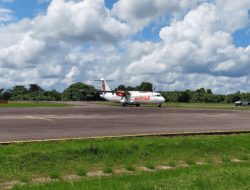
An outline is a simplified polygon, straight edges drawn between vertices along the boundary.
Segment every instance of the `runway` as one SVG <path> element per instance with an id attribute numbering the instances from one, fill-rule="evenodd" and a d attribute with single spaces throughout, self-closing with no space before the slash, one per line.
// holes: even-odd
<path id="1" fill-rule="evenodd" d="M 250 111 L 212 110 L 190 109 L 161 108 L 155 107 L 113 107 L 81 102 L 77 103 L 78 107 L 50 108 L 0 108 L 0 142 L 36 140 L 62 139 L 73 138 L 98 137 L 109 136 L 139 135 L 146 134 L 179 133 L 187 132 L 195 133 L 199 133 L 215 131 L 250 131 Z"/>

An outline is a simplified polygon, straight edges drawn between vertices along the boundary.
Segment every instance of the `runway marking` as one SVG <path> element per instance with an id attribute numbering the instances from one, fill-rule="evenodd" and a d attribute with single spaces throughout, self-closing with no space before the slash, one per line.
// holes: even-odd
<path id="1" fill-rule="evenodd" d="M 130 138 L 137 137 L 166 137 L 185 136 L 189 136 L 208 135 L 222 135 L 241 134 L 249 134 L 250 132 L 250 130 L 233 130 L 229 131 L 214 131 L 194 132 L 184 132 L 170 133 L 166 133 L 146 134 L 141 134 L 123 135 L 105 136 L 87 137 L 67 138 L 49 139 L 37 140 L 33 140 L 13 141 L 8 141 L 0 142 L 0 145 L 16 144 L 25 143 L 47 142 L 63 141 L 78 140 L 89 140 L 93 139 L 93 140 L 97 139 L 114 138 L 121 138 L 132 137 Z"/>
<path id="2" fill-rule="evenodd" d="M 36 120 L 50 121 L 53 121 L 53 119 L 48 118 L 44 117 L 32 116 L 26 116 L 26 118 Z"/>

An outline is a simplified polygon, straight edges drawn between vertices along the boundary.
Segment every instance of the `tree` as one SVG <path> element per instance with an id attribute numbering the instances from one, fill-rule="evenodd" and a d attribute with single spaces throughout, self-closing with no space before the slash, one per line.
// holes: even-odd
<path id="1" fill-rule="evenodd" d="M 0 100 L 5 99 L 3 97 L 4 89 L 0 89 Z"/>
<path id="2" fill-rule="evenodd" d="M 39 85 L 35 84 L 30 84 L 29 86 L 29 90 L 28 88 L 29 92 L 33 93 L 42 92 L 44 91 Z"/>
<path id="3" fill-rule="evenodd" d="M 211 89 L 207 89 L 207 94 L 213 94 L 213 93 Z"/>
<path id="4" fill-rule="evenodd" d="M 122 84 L 121 84 L 116 88 L 115 87 L 114 91 L 122 90 L 127 91 L 131 91 L 135 90 L 135 88 L 131 86 L 126 86 Z"/>
<path id="5" fill-rule="evenodd" d="M 176 91 L 172 92 L 166 92 L 162 93 L 163 98 L 164 97 L 166 102 L 178 102 L 178 92 Z"/>
<path id="6" fill-rule="evenodd" d="M 126 90 L 131 91 L 135 90 L 135 88 L 131 86 L 127 86 L 126 89 Z"/>
<path id="7" fill-rule="evenodd" d="M 45 92 L 39 85 L 35 84 L 29 84 L 29 86 L 27 98 L 28 100 L 37 101 L 46 101 L 47 99 L 44 94 Z"/>
<path id="8" fill-rule="evenodd" d="M 187 90 L 183 92 L 181 92 L 179 93 L 178 98 L 178 102 L 187 102 L 185 103 L 190 102 L 190 98 L 189 91 Z"/>
<path id="9" fill-rule="evenodd" d="M 126 86 L 122 84 L 121 84 L 115 89 L 118 90 L 126 90 Z"/>
<path id="10" fill-rule="evenodd" d="M 199 88 L 201 89 L 197 89 L 196 92 L 204 94 L 206 93 L 206 90 L 203 88 Z"/>
<path id="11" fill-rule="evenodd" d="M 135 90 L 142 91 L 153 91 L 153 87 L 152 83 L 148 82 L 142 82 L 139 86 L 135 87 Z"/>
<path id="12" fill-rule="evenodd" d="M 54 89 L 55 90 L 48 91 L 47 90 L 44 94 L 46 100 L 49 101 L 60 101 L 61 99 L 62 94 L 59 92 L 58 92 Z"/>
<path id="13" fill-rule="evenodd" d="M 95 100 L 97 95 L 96 95 L 95 91 L 96 92 L 95 88 L 93 86 L 89 85 L 79 82 L 78 82 L 71 85 L 66 89 L 63 92 L 62 96 L 62 100 L 67 101 L 78 101 L 91 100 Z"/>
<path id="14" fill-rule="evenodd" d="M 237 91 L 236 93 L 232 95 L 232 102 L 233 102 L 237 101 L 241 99 L 241 95 L 240 91 Z"/>
<path id="15" fill-rule="evenodd" d="M 240 99 L 246 101 L 250 101 L 250 93 L 244 93 L 240 94 Z"/>
<path id="16" fill-rule="evenodd" d="M 15 85 L 11 91 L 11 100 L 28 100 L 27 98 L 28 90 L 25 86 L 21 85 L 16 85 L 16 87 Z"/>
<path id="17" fill-rule="evenodd" d="M 11 98 L 12 94 L 11 90 L 6 90 L 8 91 L 4 91 L 3 96 L 4 101 L 5 100 L 9 100 Z"/>

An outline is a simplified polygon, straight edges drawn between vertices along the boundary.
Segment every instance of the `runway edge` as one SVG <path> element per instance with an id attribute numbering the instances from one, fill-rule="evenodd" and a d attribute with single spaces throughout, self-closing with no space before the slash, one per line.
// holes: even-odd
<path id="1" fill-rule="evenodd" d="M 30 140 L 10 141 L 6 141 L 0 142 L 0 145 L 19 144 L 25 143 L 52 142 L 62 141 L 79 140 L 86 140 L 97 139 L 116 138 L 125 138 L 132 137 L 130 138 L 137 137 L 165 137 L 184 136 L 189 136 L 208 135 L 222 135 L 241 134 L 250 134 L 250 130 L 231 130 L 229 131 L 214 131 L 194 132 L 187 132 L 169 133 L 165 133 L 145 134 L 137 134 L 127 135 L 107 136 L 100 136 L 92 137 L 66 138 L 50 139 Z"/>

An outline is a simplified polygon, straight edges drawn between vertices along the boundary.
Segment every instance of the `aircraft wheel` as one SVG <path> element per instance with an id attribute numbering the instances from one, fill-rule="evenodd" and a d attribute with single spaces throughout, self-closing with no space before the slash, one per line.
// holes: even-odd
<path id="1" fill-rule="evenodd" d="M 125 107 L 126 107 L 126 103 L 123 103 L 122 106 Z"/>
<path id="2" fill-rule="evenodd" d="M 140 104 L 136 104 L 136 107 L 140 107 Z"/>
<path id="3" fill-rule="evenodd" d="M 159 104 L 158 107 L 162 107 L 162 104 Z"/>

